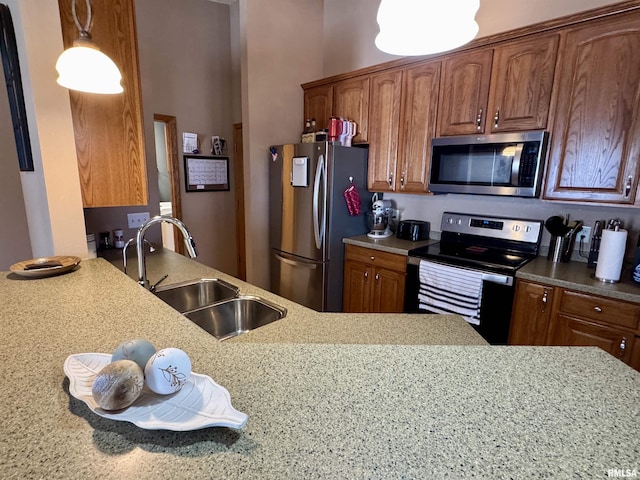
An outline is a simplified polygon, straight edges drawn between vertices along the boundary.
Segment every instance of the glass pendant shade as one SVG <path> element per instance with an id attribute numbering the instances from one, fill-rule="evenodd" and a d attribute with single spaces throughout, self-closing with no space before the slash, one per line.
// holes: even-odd
<path id="1" fill-rule="evenodd" d="M 89 40 L 82 38 L 75 42 L 73 47 L 64 51 L 57 60 L 56 69 L 59 75 L 57 83 L 66 88 L 90 93 L 115 94 L 123 92 L 121 82 L 122 76 L 117 66 L 108 56 L 103 53 Z"/>
<path id="2" fill-rule="evenodd" d="M 413 56 L 433 54 L 450 50 L 466 44 L 477 35 L 479 28 L 475 20 L 475 15 L 479 7 L 479 0 L 381 0 L 377 16 L 380 31 L 375 40 L 376 47 L 386 53 L 403 56 Z"/>

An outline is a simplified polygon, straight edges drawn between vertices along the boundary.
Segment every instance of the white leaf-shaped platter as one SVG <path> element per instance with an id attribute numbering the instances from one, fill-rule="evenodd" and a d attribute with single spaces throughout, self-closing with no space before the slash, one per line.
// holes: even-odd
<path id="1" fill-rule="evenodd" d="M 129 407 L 120 411 L 112 412 L 101 409 L 92 397 L 92 384 L 99 371 L 111 362 L 111 355 L 102 353 L 82 353 L 69 356 L 64 363 L 64 371 L 70 381 L 69 390 L 72 396 L 84 402 L 95 414 L 108 419 L 130 422 L 141 428 L 152 430 L 188 431 L 215 426 L 238 428 L 244 427 L 248 419 L 247 415 L 234 409 L 227 390 L 213 381 L 210 376 L 193 373 L 182 389 L 172 395 L 160 395 L 144 388 L 141 396 Z"/>

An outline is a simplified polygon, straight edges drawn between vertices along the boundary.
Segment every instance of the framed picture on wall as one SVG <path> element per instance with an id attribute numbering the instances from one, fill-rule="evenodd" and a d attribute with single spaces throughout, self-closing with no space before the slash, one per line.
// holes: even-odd
<path id="1" fill-rule="evenodd" d="M 225 156 L 184 155 L 184 165 L 186 189 L 187 192 L 218 191 L 230 191 L 229 174 L 229 158 Z"/>

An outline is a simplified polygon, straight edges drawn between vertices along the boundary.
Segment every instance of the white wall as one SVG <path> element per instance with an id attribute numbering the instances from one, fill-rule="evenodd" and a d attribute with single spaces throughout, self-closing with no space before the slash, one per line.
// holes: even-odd
<path id="1" fill-rule="evenodd" d="M 569 214 L 574 221 L 581 219 L 588 225 L 592 225 L 594 221 L 616 217 L 623 220 L 626 228 L 632 230 L 626 251 L 632 256 L 640 224 L 637 208 L 582 206 L 569 203 L 548 202 L 537 199 L 524 199 L 481 196 L 455 195 L 425 196 L 417 195 L 388 194 L 384 197 L 393 201 L 401 211 L 401 218 L 426 220 L 430 222 L 432 230 L 439 231 L 442 211 L 454 211 L 474 213 L 493 213 L 503 215 L 545 219 L 553 215 Z M 324 0 L 324 66 L 323 77 L 338 74 L 399 58 L 379 52 L 374 46 L 374 39 L 378 31 L 376 16 L 379 2 L 375 0 Z M 480 27 L 479 37 L 485 36 L 569 14 L 618 2 L 610 0 L 535 0 L 482 0 L 476 19 Z M 545 230 L 542 243 L 547 246 L 551 237 Z"/>
<path id="2" fill-rule="evenodd" d="M 378 51 L 373 42 L 379 30 L 376 18 L 380 0 L 324 0 L 323 46 L 324 50 L 323 76 L 330 76 L 401 58 Z M 480 27 L 478 38 L 514 29 L 519 27 L 610 4 L 618 3 L 618 0 L 481 0 L 476 19 Z"/>
<path id="3" fill-rule="evenodd" d="M 12 264 L 32 257 L 32 253 L 23 195 L 17 154 L 8 98 L 4 91 L 5 79 L 3 69 L 0 67 L 0 170 L 2 174 L 0 178 L 0 221 L 3 226 L 0 230 L 0 271 L 8 270 Z"/>
<path id="4" fill-rule="evenodd" d="M 309 80 L 322 77 L 322 3 L 317 0 L 240 0 L 239 9 L 242 67 L 242 110 L 245 175 L 247 246 L 247 280 L 261 287 L 269 287 L 268 200 L 268 148 L 272 145 L 299 141 L 302 125 L 303 92 L 299 85 Z"/>
<path id="5" fill-rule="evenodd" d="M 35 257 L 54 255 L 75 255 L 86 258 L 87 252 L 84 222 L 68 92 L 56 83 L 55 63 L 63 48 L 57 0 L 44 0 L 37 2 L 26 0 L 5 0 L 12 14 L 17 40 L 28 121 L 32 146 L 35 172 L 21 172 L 23 192 L 32 250 Z"/>

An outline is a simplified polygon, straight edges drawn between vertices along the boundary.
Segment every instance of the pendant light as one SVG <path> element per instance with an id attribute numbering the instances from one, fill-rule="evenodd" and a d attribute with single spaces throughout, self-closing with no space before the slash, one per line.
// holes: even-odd
<path id="1" fill-rule="evenodd" d="M 380 32 L 376 37 L 375 42 L 378 49 L 389 54 L 404 56 L 412 56 L 433 54 L 450 50 L 466 44 L 477 35 L 479 28 L 475 20 L 475 15 L 479 7 L 479 0 L 381 0 L 377 16 Z"/>
<path id="2" fill-rule="evenodd" d="M 100 51 L 96 44 L 92 41 L 89 32 L 91 21 L 91 9 L 90 0 L 86 0 L 87 12 L 86 26 L 82 27 L 79 22 L 76 13 L 76 0 L 72 0 L 72 12 L 74 21 L 79 31 L 79 38 L 74 41 L 73 47 L 64 51 L 57 60 L 56 69 L 59 75 L 57 83 L 66 88 L 90 93 L 113 94 L 124 92 L 121 83 L 122 76 L 116 64 L 106 55 Z"/>

